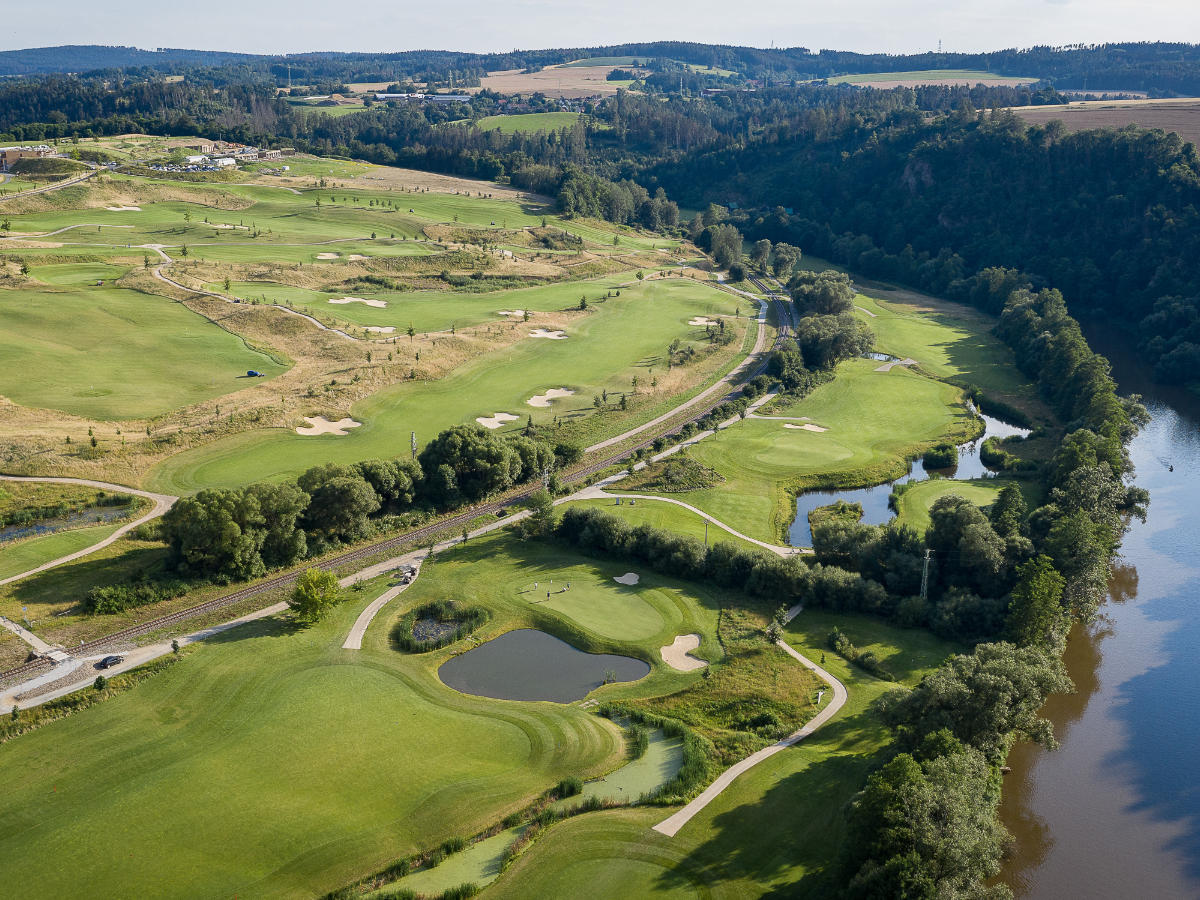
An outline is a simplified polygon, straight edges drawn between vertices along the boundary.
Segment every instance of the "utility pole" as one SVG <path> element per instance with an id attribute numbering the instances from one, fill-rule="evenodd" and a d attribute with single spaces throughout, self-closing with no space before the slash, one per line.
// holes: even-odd
<path id="1" fill-rule="evenodd" d="M 542 478 L 543 488 L 547 491 L 549 491 L 550 483 L 550 478 L 552 470 L 552 466 L 545 466 L 542 471 Z"/>
<path id="2" fill-rule="evenodd" d="M 929 569 L 931 558 L 933 551 L 926 548 L 923 566 L 923 570 L 920 594 L 922 600 L 926 600 L 928 593 L 928 583 Z"/>
<path id="3" fill-rule="evenodd" d="M 417 453 L 417 443 L 415 434 L 415 430 L 410 433 L 410 438 L 411 454 L 413 459 L 415 460 Z"/>
<path id="4" fill-rule="evenodd" d="M 708 523 L 706 519 L 705 524 L 705 538 L 704 540 L 706 549 L 708 545 Z"/>

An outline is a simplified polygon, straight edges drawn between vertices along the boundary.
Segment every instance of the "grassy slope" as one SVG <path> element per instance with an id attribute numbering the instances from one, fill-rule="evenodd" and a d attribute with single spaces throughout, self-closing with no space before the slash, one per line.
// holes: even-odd
<path id="1" fill-rule="evenodd" d="M 365 424 L 343 437 L 306 437 L 281 429 L 246 432 L 172 457 L 152 470 L 148 480 L 156 486 L 186 493 L 207 486 L 232 485 L 297 473 L 321 461 L 350 461 L 398 453 L 397 437 L 405 442 L 412 429 L 422 444 L 443 429 L 503 410 L 519 418 L 506 428 L 519 429 L 531 413 L 536 421 L 549 421 L 556 415 L 584 416 L 592 407 L 592 396 L 606 388 L 610 393 L 628 389 L 633 375 L 648 383 L 648 367 L 666 368 L 661 358 L 673 337 L 703 338 L 703 331 L 685 324 L 695 314 L 731 313 L 737 299 L 685 279 L 648 281 L 622 291 L 622 296 L 597 303 L 568 330 L 568 340 L 527 339 L 506 350 L 477 359 L 437 382 L 404 382 L 384 390 L 355 405 L 351 415 Z M 577 394 L 545 409 L 531 408 L 525 401 L 553 386 L 577 390 Z M 563 287 L 564 300 L 575 296 L 575 286 Z"/>
<path id="2" fill-rule="evenodd" d="M 22 405 L 45 407 L 102 419 L 146 417 L 243 388 L 236 378 L 252 368 L 273 376 L 285 370 L 263 353 L 252 351 L 238 338 L 178 304 L 164 298 L 118 288 L 94 287 L 55 292 L 0 291 L 0 392 Z M 68 277 L 63 266 L 53 266 L 57 277 Z"/>
<path id="3" fill-rule="evenodd" d="M 433 673 L 453 648 L 425 655 L 398 654 L 388 645 L 388 627 L 405 608 L 446 596 L 487 605 L 495 611 L 482 636 L 538 623 L 586 645 L 657 658 L 657 648 L 682 631 L 702 632 L 707 654 L 720 656 L 715 640 L 716 593 L 649 576 L 636 589 L 616 585 L 606 568 L 584 558 L 500 535 L 477 540 L 428 566 L 417 583 L 376 620 L 360 653 L 341 650 L 341 641 L 358 611 L 385 586 L 378 580 L 318 627 L 298 632 L 273 619 L 229 632 L 137 689 L 0 747 L 0 852 L 9 860 L 13 897 L 64 896 L 82 879 L 100 894 L 283 896 L 324 891 L 390 859 L 480 829 L 567 774 L 594 775 L 618 765 L 623 745 L 613 726 L 572 706 L 502 702 L 463 696 L 442 686 Z M 519 593 L 530 581 L 551 577 L 573 580 L 572 594 L 588 602 L 568 611 L 581 619 L 575 622 Z M 675 689 L 699 677 L 673 673 L 658 660 L 637 689 L 653 693 Z M 630 628 L 633 606 L 654 628 Z"/>
<path id="4" fill-rule="evenodd" d="M 0 579 L 13 576 L 63 556 L 76 552 L 102 540 L 118 528 L 119 524 L 93 526 L 55 533 L 8 543 L 0 543 Z"/>
<path id="5" fill-rule="evenodd" d="M 666 816 L 667 811 L 638 809 L 588 814 L 555 827 L 525 854 L 489 893 L 497 900 L 530 896 L 579 896 L 583 890 L 589 898 L 646 897 L 751 898 L 765 895 L 822 898 L 832 895 L 828 875 L 844 832 L 843 806 L 862 784 L 888 741 L 887 732 L 869 710 L 870 702 L 894 685 L 864 674 L 825 649 L 825 638 L 835 623 L 862 649 L 874 650 L 903 683 L 912 685 L 957 648 L 922 632 L 900 629 L 864 617 L 805 612 L 788 627 L 785 639 L 814 660 L 826 655 L 825 666 L 848 686 L 850 701 L 835 719 L 797 747 L 774 756 L 741 777 L 671 840 L 650 830 L 650 826 Z"/>
<path id="6" fill-rule="evenodd" d="M 484 131 L 497 130 L 504 134 L 519 132 L 531 133 L 558 130 L 573 126 L 578 120 L 581 114 L 574 112 L 546 112 L 515 115 L 499 115 L 482 118 L 476 124 L 477 128 Z"/>

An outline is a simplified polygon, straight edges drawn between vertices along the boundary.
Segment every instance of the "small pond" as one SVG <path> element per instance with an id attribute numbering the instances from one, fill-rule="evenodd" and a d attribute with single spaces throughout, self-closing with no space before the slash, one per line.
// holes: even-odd
<path id="1" fill-rule="evenodd" d="M 993 436 L 1001 439 L 1016 435 L 1029 435 L 1029 430 L 1003 422 L 991 416 L 977 413 L 985 424 L 984 433 L 974 441 L 959 445 L 959 463 L 954 467 L 927 470 L 920 458 L 911 462 L 909 472 L 894 481 L 872 487 L 850 490 L 810 491 L 799 494 L 796 499 L 796 516 L 789 530 L 789 542 L 792 546 L 811 547 L 812 541 L 809 513 L 818 508 L 832 504 L 839 500 L 861 504 L 863 511 L 862 523 L 876 525 L 889 522 L 895 512 L 889 507 L 889 498 L 895 486 L 911 481 L 921 481 L 933 476 L 962 480 L 994 477 L 995 473 L 984 465 L 980 458 L 980 448 L 984 440 Z"/>
<path id="2" fill-rule="evenodd" d="M 533 629 L 518 629 L 507 633 L 447 661 L 438 670 L 439 677 L 448 686 L 464 693 L 499 699 L 568 703 L 580 699 L 604 683 L 606 673 L 611 673 L 618 682 L 636 681 L 649 673 L 651 667 L 644 661 L 620 655 L 586 653 L 547 633 Z"/>

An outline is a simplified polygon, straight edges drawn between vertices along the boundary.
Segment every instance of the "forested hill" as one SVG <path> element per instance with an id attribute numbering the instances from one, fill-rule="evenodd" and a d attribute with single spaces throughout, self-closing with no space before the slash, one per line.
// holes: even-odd
<path id="1" fill-rule="evenodd" d="M 771 49 L 668 41 L 585 47 L 544 49 L 482 54 L 435 50 L 370 53 L 323 52 L 282 55 L 262 55 L 179 49 L 144 50 L 132 47 L 69 46 L 0 51 L 0 76 L 147 68 L 165 71 L 188 67 L 245 66 L 248 71 L 271 76 L 279 84 L 286 84 L 289 74 L 300 81 L 338 79 L 358 81 L 438 77 L 450 71 L 477 73 L 517 68 L 537 68 L 585 58 L 641 57 L 642 61 L 668 60 L 729 70 L 745 78 L 781 83 L 824 79 L 845 74 L 880 73 L 936 69 L 966 69 L 1034 79 L 1062 89 L 1085 89 L 1143 91 L 1167 95 L 1200 95 L 1200 45 L 1179 43 L 1127 43 L 1061 47 L 1041 46 L 976 53 L 869 54 L 799 47 Z"/>
<path id="2" fill-rule="evenodd" d="M 745 147 L 724 147 L 655 168 L 650 178 L 686 207 L 714 202 L 739 206 L 732 218 L 748 236 L 788 241 L 816 255 L 830 256 L 860 272 L 951 294 L 979 269 L 1005 266 L 1061 290 L 1078 316 L 1107 316 L 1134 327 L 1137 341 L 1163 381 L 1193 382 L 1200 360 L 1200 208 L 1200 161 L 1195 148 L 1172 133 L 1099 130 L 1066 134 L 1058 123 L 1030 128 L 1009 112 L 961 112 L 931 120 L 900 114 L 870 122 L 853 115 L 832 126 L 824 115 Z"/>

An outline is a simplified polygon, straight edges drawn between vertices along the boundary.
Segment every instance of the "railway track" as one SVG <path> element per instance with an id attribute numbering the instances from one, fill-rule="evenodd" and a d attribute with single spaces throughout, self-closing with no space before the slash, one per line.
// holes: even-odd
<path id="1" fill-rule="evenodd" d="M 73 656 L 87 656 L 110 647 L 232 605 L 247 599 L 292 584 L 301 574 L 301 570 L 278 575 L 261 582 L 182 610 L 122 629 L 68 650 Z M 478 505 L 444 520 L 353 550 L 317 564 L 313 568 L 333 570 L 350 563 L 411 545 L 421 546 L 440 532 L 459 529 L 482 515 L 494 514 L 532 495 L 538 488 L 532 488 Z M 579 483 L 651 446 L 659 438 L 674 432 L 688 423 L 703 419 L 717 407 L 738 395 L 742 382 L 757 376 L 766 368 L 766 358 L 747 372 L 745 378 L 730 386 L 730 390 L 687 411 L 687 417 L 654 430 L 644 440 L 563 474 L 562 481 L 568 484 Z M 0 673 L 0 681 L 36 674 L 53 666 L 49 660 L 40 658 Z"/>

